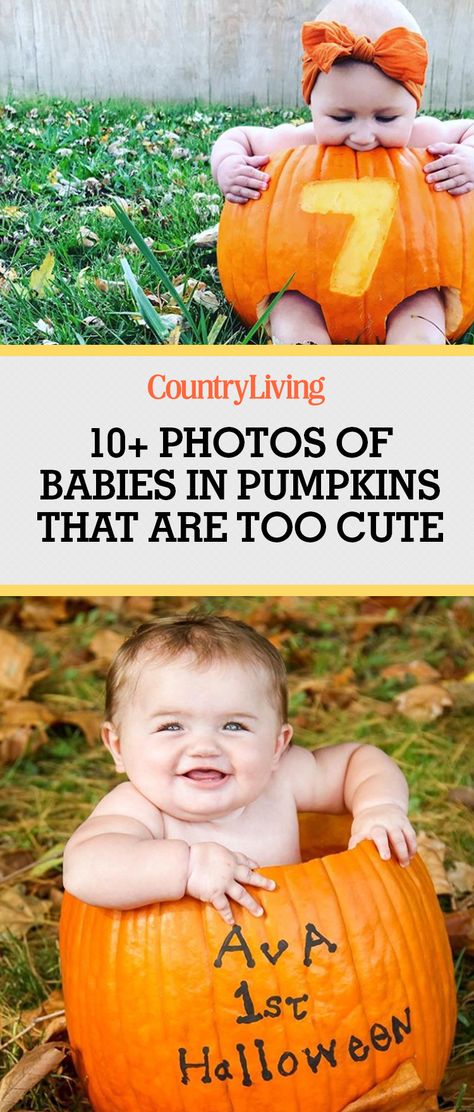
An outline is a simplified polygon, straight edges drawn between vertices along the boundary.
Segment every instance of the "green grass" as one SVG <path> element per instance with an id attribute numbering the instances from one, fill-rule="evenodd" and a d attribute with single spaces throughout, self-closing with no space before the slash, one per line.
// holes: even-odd
<path id="1" fill-rule="evenodd" d="M 197 338 L 224 343 L 243 343 L 247 332 L 224 300 L 217 273 L 215 247 L 194 247 L 190 237 L 217 223 L 222 201 L 210 172 L 209 157 L 212 144 L 223 130 L 243 122 L 268 126 L 309 118 L 307 110 L 279 112 L 253 108 L 148 106 L 134 103 L 76 104 L 56 99 L 52 101 L 12 101 L 0 110 L 0 337 L 1 343 L 120 344 L 153 343 L 155 338 L 133 300 L 124 277 L 120 258 L 126 259 L 140 285 L 153 297 L 150 305 L 172 316 L 181 310 L 134 246 L 110 208 L 113 198 L 125 200 L 129 217 L 143 236 L 152 240 L 152 250 L 175 286 L 190 278 L 203 283 L 215 298 L 211 307 L 191 304 L 190 308 L 199 336 L 185 323 L 177 342 L 197 342 Z M 49 250 L 55 255 L 53 280 L 41 298 L 29 289 L 31 272 L 39 267 Z M 253 344 L 267 342 L 262 328 L 252 339 Z M 472 329 L 463 342 L 474 342 Z M 92 237 L 79 232 L 88 228 Z"/>
<path id="2" fill-rule="evenodd" d="M 89 647 L 96 632 L 110 627 L 125 635 L 144 618 L 174 610 L 186 611 L 197 602 L 207 610 L 242 618 L 273 639 L 285 658 L 290 676 L 290 707 L 298 743 L 310 746 L 335 743 L 352 738 L 375 742 L 398 760 L 410 784 L 412 820 L 416 827 L 443 838 L 451 860 L 474 861 L 473 814 L 448 799 L 449 788 L 472 785 L 474 778 L 474 718 L 460 707 L 428 724 L 414 723 L 397 714 L 386 715 L 394 695 L 410 687 L 410 681 L 384 680 L 379 674 L 386 665 L 420 659 L 438 668 L 444 678 L 460 681 L 474 671 L 474 603 L 456 610 L 452 599 L 424 599 L 406 613 L 392 605 L 383 616 L 386 620 L 360 641 L 354 637 L 361 609 L 361 600 L 339 598 L 277 599 L 229 598 L 203 599 L 153 599 L 150 614 L 132 613 L 125 602 L 112 606 L 105 600 L 67 599 L 67 618 L 50 630 L 33 630 L 23 611 L 26 600 L 0 599 L 0 626 L 24 638 L 34 650 L 34 671 L 50 670 L 32 689 L 28 698 L 69 708 L 102 710 L 104 689 L 104 671 L 93 662 Z M 117 781 L 109 756 L 99 743 L 88 747 L 82 733 L 69 724 L 50 729 L 48 742 L 35 749 L 34 742 L 19 760 L 3 768 L 0 808 L 0 859 L 15 862 L 17 855 L 32 864 L 66 839 L 99 800 Z M 27 872 L 10 884 L 28 900 L 43 901 L 47 910 L 41 921 L 33 921 L 22 939 L 5 932 L 0 936 L 0 1046 L 13 1040 L 0 1057 L 0 1075 L 11 1067 L 25 1049 L 37 1044 L 42 1028 L 18 1038 L 27 1023 L 24 1012 L 38 1005 L 60 986 L 57 941 L 58 899 L 61 881 L 57 865 L 36 875 Z M 465 956 L 457 960 L 458 998 L 460 1016 L 450 1068 L 457 1068 L 455 1100 L 461 1112 L 474 1112 L 474 1096 L 462 1095 L 463 1070 L 474 1062 L 474 1017 L 472 1013 L 474 962 Z M 81 1093 L 69 1060 L 26 1096 L 20 1106 L 38 1112 L 76 1112 L 90 1108 Z M 355 702 L 351 705 L 311 698 L 303 684 L 337 675 L 350 668 L 346 682 L 355 688 Z"/>

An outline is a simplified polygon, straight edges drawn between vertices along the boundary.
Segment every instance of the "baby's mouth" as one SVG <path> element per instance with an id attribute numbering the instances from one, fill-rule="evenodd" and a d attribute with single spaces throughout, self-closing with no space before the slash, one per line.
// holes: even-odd
<path id="1" fill-rule="evenodd" d="M 227 778 L 228 775 L 216 769 L 210 768 L 195 768 L 184 774 L 186 778 L 199 782 L 205 781 L 208 782 L 219 782 Z"/>

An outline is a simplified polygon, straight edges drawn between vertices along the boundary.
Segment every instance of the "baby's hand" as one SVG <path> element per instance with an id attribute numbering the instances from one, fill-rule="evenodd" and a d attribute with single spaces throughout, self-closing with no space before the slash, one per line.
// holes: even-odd
<path id="1" fill-rule="evenodd" d="M 243 205 L 250 199 L 258 199 L 262 191 L 266 190 L 270 179 L 268 175 L 259 169 L 269 161 L 269 155 L 250 156 L 242 154 L 230 154 L 220 163 L 217 182 L 226 200 Z"/>
<path id="2" fill-rule="evenodd" d="M 391 857 L 391 850 L 402 866 L 407 866 L 416 852 L 416 836 L 404 810 L 396 805 L 380 805 L 367 808 L 360 812 L 353 822 L 348 848 L 351 849 L 365 839 L 373 840 L 382 859 L 387 860 Z"/>
<path id="3" fill-rule="evenodd" d="M 435 191 L 442 191 L 446 190 L 452 195 L 458 195 L 466 193 L 474 189 L 474 147 L 467 143 L 447 143 L 441 142 L 428 147 L 429 152 L 437 156 L 436 161 L 429 163 L 423 167 L 427 182 L 434 185 Z"/>
<path id="4" fill-rule="evenodd" d="M 254 872 L 259 865 L 241 853 L 235 853 L 216 843 L 199 843 L 190 847 L 186 893 L 202 901 L 211 903 L 227 924 L 233 925 L 234 919 L 228 897 L 236 901 L 256 916 L 263 915 L 263 908 L 241 885 L 245 883 L 271 891 L 275 888 L 275 882 Z"/>

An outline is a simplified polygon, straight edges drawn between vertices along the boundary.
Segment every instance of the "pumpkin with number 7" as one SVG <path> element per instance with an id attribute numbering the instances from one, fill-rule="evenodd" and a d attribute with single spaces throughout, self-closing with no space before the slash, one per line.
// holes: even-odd
<path id="1" fill-rule="evenodd" d="M 450 1053 L 455 1021 L 454 978 L 447 936 L 431 881 L 418 856 L 407 869 L 381 859 L 371 842 L 346 851 L 349 826 L 344 819 L 313 814 L 300 817 L 304 863 L 264 869 L 278 883 L 275 892 L 258 891 L 266 915 L 259 919 L 234 904 L 236 924 L 230 929 L 212 907 L 189 898 L 121 912 L 91 907 L 65 894 L 61 922 L 61 954 L 67 1022 L 74 1059 L 95 1112 L 248 1112 L 365 1112 L 378 1110 L 412 1112 L 437 1108 L 436 1094 Z"/>
<path id="2" fill-rule="evenodd" d="M 448 339 L 458 339 L 474 320 L 474 192 L 456 197 L 427 185 L 422 166 L 433 159 L 425 149 L 375 149 L 369 152 L 356 152 L 349 148 L 307 146 L 280 152 L 264 169 L 272 177 L 267 191 L 245 205 L 226 203 L 221 218 L 218 242 L 218 266 L 225 295 L 248 326 L 256 321 L 268 302 L 291 278 L 288 288 L 298 291 L 320 304 L 332 343 L 384 343 L 387 317 L 400 302 L 417 292 L 435 287 L 443 291 Z"/>

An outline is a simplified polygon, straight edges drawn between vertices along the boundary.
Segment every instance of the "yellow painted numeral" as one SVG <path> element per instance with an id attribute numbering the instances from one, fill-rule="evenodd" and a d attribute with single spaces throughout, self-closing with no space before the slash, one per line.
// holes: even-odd
<path id="1" fill-rule="evenodd" d="M 329 291 L 359 298 L 369 287 L 388 235 L 397 205 L 399 183 L 389 179 L 373 178 L 364 178 L 352 180 L 331 180 L 310 183 L 304 186 L 301 195 L 301 206 L 304 212 L 312 213 L 353 215 L 353 219 L 331 273 Z"/>

